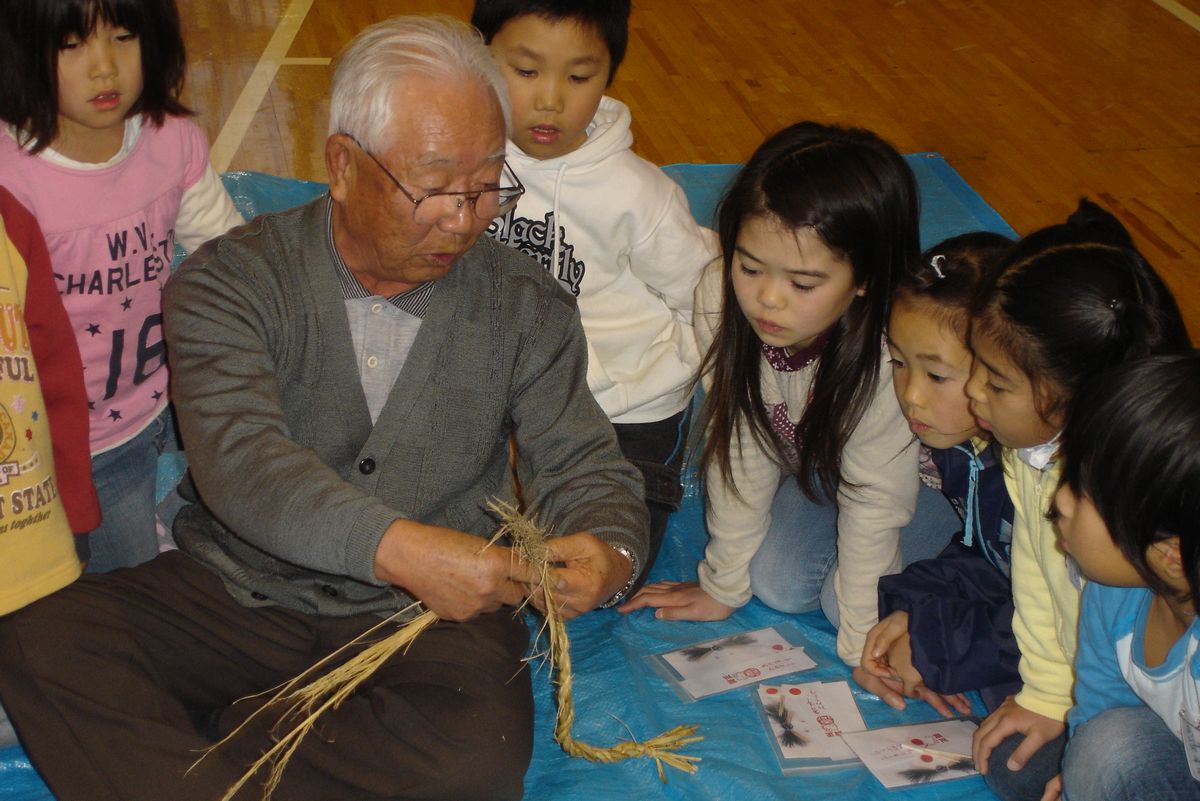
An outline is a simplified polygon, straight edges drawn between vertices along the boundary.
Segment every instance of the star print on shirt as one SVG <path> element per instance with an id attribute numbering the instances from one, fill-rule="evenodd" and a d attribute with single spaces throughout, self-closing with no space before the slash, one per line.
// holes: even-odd
<path id="1" fill-rule="evenodd" d="M 120 411 L 115 409 L 110 411 L 108 415 L 114 422 L 123 418 Z"/>
<path id="2" fill-rule="evenodd" d="M 152 393 L 152 396 L 155 401 L 159 400 L 163 395 L 163 391 L 156 391 Z"/>
<path id="3" fill-rule="evenodd" d="M 131 298 L 125 297 L 121 304 L 123 310 L 129 310 L 132 304 Z"/>
<path id="4" fill-rule="evenodd" d="M 100 333 L 100 328 L 98 324 L 93 323 L 86 327 L 86 329 L 90 335 L 94 336 Z"/>
<path id="5" fill-rule="evenodd" d="M 89 400 L 87 403 L 89 410 L 95 410 L 95 402 Z"/>

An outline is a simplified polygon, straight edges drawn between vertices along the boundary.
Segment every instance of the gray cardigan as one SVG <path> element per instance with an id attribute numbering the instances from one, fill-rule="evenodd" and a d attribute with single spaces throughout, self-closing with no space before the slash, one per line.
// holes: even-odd
<path id="1" fill-rule="evenodd" d="M 410 354 L 375 425 L 371 424 L 325 226 L 327 197 L 300 207 L 262 217 L 206 244 L 184 262 L 165 288 L 165 329 L 172 370 L 172 392 L 186 453 L 201 502 L 182 511 L 174 528 L 180 548 L 219 573 L 234 596 L 246 604 L 276 604 L 310 613 L 335 615 L 394 611 L 412 602 L 408 595 L 375 579 L 372 562 L 383 532 L 397 517 L 450 527 L 486 538 L 497 526 L 483 506 L 491 496 L 511 497 L 507 436 L 514 432 L 522 459 L 523 496 L 557 535 L 588 530 L 610 544 L 627 546 L 645 565 L 648 527 L 639 474 L 621 455 L 612 427 L 586 385 L 586 345 L 574 300 L 534 261 L 483 236 L 438 284 Z"/>

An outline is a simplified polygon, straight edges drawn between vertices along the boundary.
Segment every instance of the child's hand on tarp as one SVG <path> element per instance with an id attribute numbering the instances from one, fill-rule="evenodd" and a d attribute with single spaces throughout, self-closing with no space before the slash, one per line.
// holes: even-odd
<path id="1" fill-rule="evenodd" d="M 856 673 L 855 678 L 858 683 L 895 708 L 904 710 L 905 706 L 902 696 L 927 701 L 942 717 L 951 718 L 958 714 L 969 716 L 971 709 L 969 700 L 961 693 L 942 694 L 926 686 L 919 671 L 912 663 L 911 642 L 908 630 L 909 613 L 902 611 L 895 611 L 877 623 L 867 635 L 861 663 L 862 678 Z"/>
<path id="2" fill-rule="evenodd" d="M 648 607 L 656 608 L 655 616 L 660 619 L 675 620 L 713 621 L 727 619 L 733 612 L 735 608 L 724 604 L 709 596 L 696 582 L 681 582 L 665 580 L 646 585 L 629 601 L 618 608 L 618 612 L 625 613 Z"/>

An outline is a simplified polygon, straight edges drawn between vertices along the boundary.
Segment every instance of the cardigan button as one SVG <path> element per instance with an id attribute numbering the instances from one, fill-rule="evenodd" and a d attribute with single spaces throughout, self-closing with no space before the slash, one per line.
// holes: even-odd
<path id="1" fill-rule="evenodd" d="M 374 472 L 376 465 L 375 461 L 372 458 L 368 457 L 363 459 L 358 463 L 358 467 L 361 473 L 365 475 L 369 475 Z"/>

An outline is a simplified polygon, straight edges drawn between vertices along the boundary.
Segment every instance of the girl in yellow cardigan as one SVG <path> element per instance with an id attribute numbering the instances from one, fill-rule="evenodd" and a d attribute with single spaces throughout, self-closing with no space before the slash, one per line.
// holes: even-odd
<path id="1" fill-rule="evenodd" d="M 1004 447 L 1006 481 L 1015 506 L 1011 564 L 1015 612 L 1012 626 L 1021 652 L 1019 671 L 1024 686 L 984 720 L 975 737 L 974 758 L 990 787 L 1005 801 L 1042 798 L 1046 783 L 1057 775 L 1065 740 L 1065 716 L 1071 707 L 1081 575 L 1058 545 L 1056 534 L 1046 515 L 1058 483 L 1057 440 L 1076 390 L 1088 377 L 1105 368 L 1127 360 L 1189 347 L 1186 330 L 1170 292 L 1135 248 L 1127 232 L 1113 216 L 1085 199 L 1066 223 L 1045 228 L 1023 239 L 993 268 L 974 310 L 970 340 L 975 363 L 966 389 L 976 421 Z"/>

